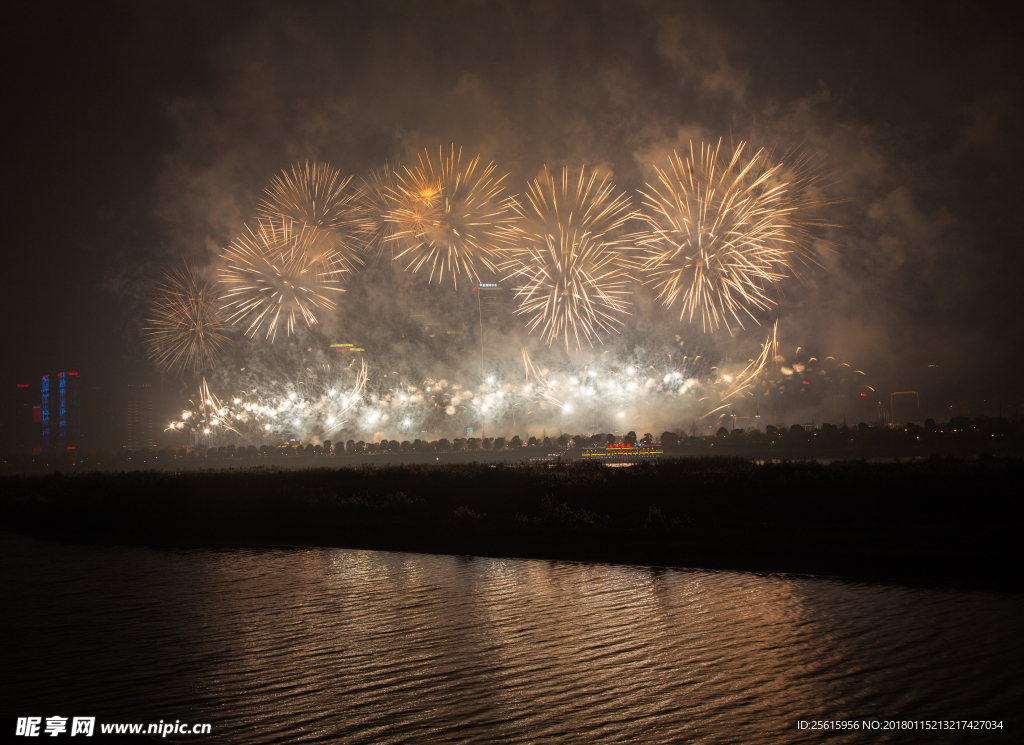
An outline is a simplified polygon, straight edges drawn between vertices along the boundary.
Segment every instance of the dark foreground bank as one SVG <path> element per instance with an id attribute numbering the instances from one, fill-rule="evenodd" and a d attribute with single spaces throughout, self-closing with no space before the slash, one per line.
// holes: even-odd
<path id="1" fill-rule="evenodd" d="M 902 463 L 831 462 L 754 462 L 731 458 L 690 458 L 615 468 L 589 463 L 549 466 L 476 464 L 288 470 L 258 468 L 232 471 L 98 473 L 4 478 L 0 484 L 0 530 L 72 541 L 183 547 L 210 546 L 313 545 L 454 554 L 540 558 L 848 576 L 1023 590 L 1021 552 L 1023 460 L 995 458 L 972 461 L 940 459 Z"/>

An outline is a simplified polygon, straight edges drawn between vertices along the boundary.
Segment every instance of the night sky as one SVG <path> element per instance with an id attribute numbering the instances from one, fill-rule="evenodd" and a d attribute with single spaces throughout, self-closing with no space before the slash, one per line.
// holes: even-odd
<path id="1" fill-rule="evenodd" d="M 838 249 L 819 253 L 824 267 L 784 284 L 779 306 L 761 321 L 779 320 L 784 343 L 851 361 L 885 391 L 925 387 L 927 365 L 939 365 L 942 396 L 1020 402 L 1024 339 L 1019 314 L 1021 220 L 1021 67 L 1016 22 L 976 3 L 769 3 L 545 2 L 530 3 L 270 3 L 190 2 L 5 3 L 2 12 L 4 71 L 4 270 L 0 276 L 8 320 L 3 326 L 4 383 L 73 368 L 95 380 L 124 380 L 150 371 L 138 334 L 149 281 L 182 256 L 206 262 L 250 219 L 267 179 L 296 160 L 322 159 L 351 174 L 450 142 L 498 163 L 516 193 L 546 165 L 607 168 L 618 186 L 631 192 L 651 177 L 650 165 L 691 141 L 746 140 L 783 150 L 798 147 L 823 159 L 835 204 L 825 214 L 840 227 L 820 233 Z"/>

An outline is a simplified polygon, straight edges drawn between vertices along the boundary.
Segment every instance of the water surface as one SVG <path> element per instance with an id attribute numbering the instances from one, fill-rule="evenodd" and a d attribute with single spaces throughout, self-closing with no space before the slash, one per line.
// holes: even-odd
<path id="1" fill-rule="evenodd" d="M 1024 651 L 1020 631 L 1024 600 L 1020 595 L 849 582 L 832 579 L 333 549 L 183 551 L 65 545 L 0 534 L 3 646 L 0 655 L 4 715 L 82 715 L 115 722 L 183 721 L 212 723 L 216 741 L 297 742 L 508 741 L 777 742 L 1020 742 L 1020 711 L 1024 709 Z M 830 734 L 800 732 L 797 720 L 844 719 L 1003 719 L 1003 732 Z"/>

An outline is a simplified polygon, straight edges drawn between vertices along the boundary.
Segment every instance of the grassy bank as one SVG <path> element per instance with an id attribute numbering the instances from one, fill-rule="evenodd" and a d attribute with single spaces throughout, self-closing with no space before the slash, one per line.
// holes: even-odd
<path id="1" fill-rule="evenodd" d="M 688 458 L 615 468 L 589 463 L 548 466 L 465 464 L 291 470 L 258 468 L 230 471 L 93 473 L 0 479 L 0 529 L 62 540 L 183 547 L 202 546 L 310 545 L 823 574 L 1024 589 L 1020 574 L 1022 513 L 1019 495 L 1024 467 L 1022 459 L 932 460 L 903 463 L 831 462 L 777 462 L 760 464 L 737 458 Z"/>

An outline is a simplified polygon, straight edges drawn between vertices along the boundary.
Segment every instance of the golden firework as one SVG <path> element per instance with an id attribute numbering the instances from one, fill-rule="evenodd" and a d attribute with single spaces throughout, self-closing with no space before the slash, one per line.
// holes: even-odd
<path id="1" fill-rule="evenodd" d="M 573 344 L 578 349 L 584 340 L 590 345 L 600 341 L 599 332 L 613 332 L 622 322 L 620 316 L 628 312 L 629 252 L 632 236 L 621 234 L 621 228 L 635 215 L 626 194 L 615 194 L 614 186 L 594 171 L 588 176 L 584 167 L 576 178 L 563 168 L 560 178 L 554 178 L 545 167 L 544 174 L 529 185 L 527 193 L 527 218 L 517 237 L 518 244 L 502 267 L 508 278 L 516 282 L 517 314 L 528 317 L 527 328 L 531 331 L 538 330 L 549 347 L 558 339 L 563 339 L 568 351 Z"/>
<path id="2" fill-rule="evenodd" d="M 206 280 L 199 269 L 192 265 L 185 263 L 166 272 L 155 288 L 153 304 L 143 331 L 149 356 L 160 368 L 170 372 L 201 372 L 214 366 L 230 341 L 224 316 L 220 309 L 220 297 L 214 285 Z"/>
<path id="3" fill-rule="evenodd" d="M 437 163 L 425 151 L 417 168 L 403 168 L 397 176 L 396 185 L 397 205 L 387 213 L 387 220 L 394 225 L 393 238 L 397 244 L 395 259 L 404 261 L 406 269 L 416 272 L 429 268 L 429 281 L 443 282 L 446 274 L 456 288 L 461 275 L 471 282 L 479 282 L 479 270 L 495 272 L 502 257 L 502 250 L 513 242 L 514 226 L 520 218 L 517 202 L 505 193 L 502 182 L 506 176 L 495 177 L 496 166 L 492 163 L 481 169 L 479 154 L 463 166 L 461 162 L 461 149 L 457 152 L 453 147 L 447 155 L 440 151 Z"/>
<path id="4" fill-rule="evenodd" d="M 772 164 L 766 151 L 758 150 L 751 158 L 744 157 L 745 143 L 740 143 L 728 157 L 720 147 L 702 144 L 697 154 L 691 145 L 689 157 L 673 154 L 666 169 L 655 167 L 658 180 L 641 191 L 649 233 L 638 242 L 645 250 L 642 268 L 647 283 L 653 285 L 665 307 L 680 306 L 680 318 L 691 321 L 699 314 L 704 330 L 713 330 L 723 324 L 729 330 L 733 322 L 742 327 L 742 313 L 757 321 L 753 311 L 767 309 L 775 303 L 766 293 L 792 270 L 794 261 L 810 261 L 808 225 L 822 223 L 800 217 L 797 212 L 811 204 L 807 188 L 818 179 L 813 172 L 788 167 L 782 162 Z"/>
<path id="5" fill-rule="evenodd" d="M 224 310 L 230 323 L 243 326 L 247 335 L 254 336 L 264 330 L 265 337 L 273 341 L 280 323 L 284 325 L 287 334 L 294 333 L 297 318 L 301 317 L 310 327 L 318 322 L 316 313 L 320 310 L 337 308 L 333 295 L 344 291 L 341 285 L 342 278 L 351 268 L 331 242 L 322 240 L 318 231 L 294 230 L 294 222 L 263 218 L 255 231 L 249 227 L 223 251 L 220 280 L 226 289 L 224 293 Z"/>
<path id="6" fill-rule="evenodd" d="M 329 244 L 329 248 L 350 272 L 364 263 L 358 252 L 359 245 L 358 190 L 348 188 L 352 177 L 342 177 L 339 171 L 326 163 L 295 164 L 272 179 L 258 208 L 260 215 L 293 231 L 301 232 L 307 242 Z"/>

